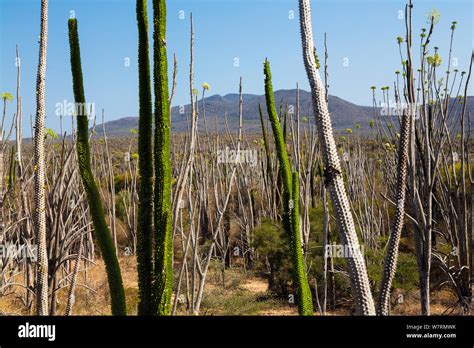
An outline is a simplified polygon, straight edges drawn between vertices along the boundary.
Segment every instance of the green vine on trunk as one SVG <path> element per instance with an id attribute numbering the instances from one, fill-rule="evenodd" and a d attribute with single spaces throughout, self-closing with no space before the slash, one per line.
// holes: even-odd
<path id="1" fill-rule="evenodd" d="M 137 0 L 136 7 L 137 16 L 138 34 L 139 98 L 139 123 L 138 140 L 139 162 L 139 193 L 137 231 L 137 263 L 139 294 L 138 315 L 149 315 L 153 314 L 152 307 L 152 290 L 153 266 L 152 262 L 153 218 L 153 153 L 152 146 L 153 128 L 152 101 L 151 96 L 148 30 L 147 0 Z"/>
<path id="2" fill-rule="evenodd" d="M 153 36 L 154 48 L 154 83 L 155 105 L 155 142 L 154 146 L 155 160 L 155 239 L 153 295 L 155 313 L 159 315 L 171 315 L 171 303 L 173 276 L 173 253 L 171 196 L 172 174 L 170 154 L 170 116 L 168 82 L 166 38 L 166 0 L 153 0 L 154 18 L 154 32 Z"/>
<path id="3" fill-rule="evenodd" d="M 119 263 L 117 258 L 110 231 L 107 225 L 99 192 L 92 173 L 90 161 L 89 135 L 88 132 L 89 127 L 85 107 L 86 104 L 84 92 L 77 21 L 76 19 L 69 19 L 68 23 L 69 31 L 70 57 L 74 94 L 77 116 L 77 152 L 79 169 L 82 180 L 87 196 L 94 227 L 95 237 L 101 251 L 104 261 L 108 280 L 111 299 L 111 307 L 113 315 L 126 315 L 126 309 L 125 296 Z"/>
<path id="4" fill-rule="evenodd" d="M 300 231 L 299 210 L 299 176 L 298 172 L 293 172 L 292 181 L 292 197 L 293 207 L 291 210 L 291 227 L 292 225 L 290 240 L 290 247 L 292 255 L 294 276 L 297 286 L 299 302 L 298 301 L 299 309 L 299 313 L 302 315 L 313 315 L 313 310 L 312 295 L 307 278 L 303 253 L 302 250 L 302 244 Z"/>
<path id="5" fill-rule="evenodd" d="M 293 269 L 293 280 L 297 288 L 298 296 L 297 295 L 299 314 L 307 316 L 313 314 L 313 307 L 311 293 L 306 275 L 304 260 L 302 252 L 299 222 L 299 178 L 296 172 L 292 177 L 291 165 L 288 156 L 283 134 L 276 110 L 272 85 L 270 65 L 268 60 L 265 60 L 264 66 L 265 84 L 265 94 L 267 109 L 271 124 L 275 141 L 280 167 L 281 180 L 283 185 L 283 212 L 282 216 L 284 228 L 289 238 L 292 257 Z"/>

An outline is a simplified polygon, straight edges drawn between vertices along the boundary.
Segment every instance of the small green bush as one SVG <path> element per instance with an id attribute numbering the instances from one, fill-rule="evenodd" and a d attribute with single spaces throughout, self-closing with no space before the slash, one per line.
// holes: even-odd
<path id="1" fill-rule="evenodd" d="M 291 264 L 289 248 L 289 243 L 284 230 L 281 224 L 275 221 L 266 218 L 255 231 L 253 244 L 255 249 L 260 254 L 258 269 L 269 275 L 268 276 L 269 290 L 277 295 L 286 297 L 290 293 L 291 271 Z"/>
<path id="2" fill-rule="evenodd" d="M 255 231 L 254 246 L 259 255 L 257 269 L 268 277 L 269 291 L 274 295 L 280 298 L 286 298 L 294 292 L 291 276 L 291 261 L 289 257 L 289 245 L 283 229 L 280 223 L 266 218 Z M 323 218 L 324 212 L 322 204 L 318 204 L 315 208 L 310 209 L 310 238 L 306 258 L 308 276 L 314 297 L 315 292 L 313 279 L 317 279 L 319 295 L 322 290 L 322 273 L 323 251 L 322 245 L 323 237 Z M 418 286 L 418 274 L 416 258 L 413 252 L 401 246 L 393 287 L 401 289 L 407 292 L 415 290 Z M 387 241 L 387 236 L 379 238 L 377 250 L 366 248 L 364 249 L 370 280 L 374 292 L 379 288 L 383 269 L 384 247 Z M 337 299 L 347 299 L 351 297 L 350 279 L 344 272 L 335 272 L 334 277 L 334 286 Z M 344 270 L 346 266 L 346 259 L 336 256 L 333 260 L 335 270 Z M 341 244 L 335 226 L 332 222 L 330 226 L 332 244 Z M 328 283 L 330 277 L 330 267 L 328 263 Z M 328 298 L 330 297 L 328 284 Z"/>
<path id="3" fill-rule="evenodd" d="M 416 256 L 413 254 L 400 252 L 398 257 L 397 268 L 393 284 L 393 288 L 397 288 L 402 289 L 408 292 L 418 288 L 419 284 L 418 270 L 417 265 Z M 373 290 L 379 289 L 382 276 L 384 256 L 383 250 L 385 249 L 381 248 L 377 251 L 371 250 L 366 250 L 366 254 L 368 261 L 368 268 L 369 278 L 371 281 Z M 381 242 L 378 244 L 383 244 L 383 240 L 387 238 L 381 238 Z"/>

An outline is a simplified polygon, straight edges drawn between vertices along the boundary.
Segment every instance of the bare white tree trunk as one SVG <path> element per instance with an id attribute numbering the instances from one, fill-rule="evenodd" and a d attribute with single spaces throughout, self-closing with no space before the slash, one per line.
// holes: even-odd
<path id="1" fill-rule="evenodd" d="M 407 31 L 406 36 L 408 61 L 407 68 L 407 88 L 406 97 L 409 107 L 407 112 L 403 112 L 400 129 L 400 136 L 398 152 L 396 199 L 396 213 L 393 227 L 389 237 L 388 248 L 384 261 L 384 265 L 379 295 L 379 299 L 377 311 L 379 315 L 389 315 L 390 307 L 390 293 L 397 266 L 398 252 L 402 230 L 404 223 L 408 163 L 410 135 L 410 130 L 413 119 L 413 107 L 415 100 L 413 73 L 411 54 L 411 0 L 410 5 L 406 5 L 406 14 L 409 10 L 409 16 L 406 16 Z"/>
<path id="2" fill-rule="evenodd" d="M 67 316 L 71 315 L 74 303 L 75 303 L 75 297 L 74 293 L 75 291 L 78 273 L 82 255 L 83 251 L 83 235 L 81 235 L 79 242 L 80 243 L 79 248 L 74 266 L 73 273 L 71 278 L 71 282 L 68 294 L 68 299 L 65 311 L 65 315 Z"/>
<path id="3" fill-rule="evenodd" d="M 310 4 L 309 0 L 299 0 L 300 24 L 304 62 L 312 93 L 313 109 L 316 117 L 324 164 L 325 180 L 332 202 L 339 231 L 342 241 L 352 253 L 348 259 L 349 271 L 356 308 L 356 313 L 360 315 L 375 315 L 375 309 L 364 259 L 361 253 L 358 239 L 355 229 L 354 223 L 341 172 L 341 168 L 333 133 L 331 119 L 325 97 L 325 90 L 318 71 L 313 40 L 311 19 Z"/>
<path id="4" fill-rule="evenodd" d="M 46 217 L 45 194 L 45 166 L 44 139 L 45 117 L 45 88 L 46 66 L 47 41 L 48 23 L 48 0 L 41 0 L 41 20 L 40 43 L 39 58 L 36 89 L 36 101 L 37 105 L 35 126 L 34 147 L 34 187 L 35 203 L 34 218 L 37 247 L 36 300 L 36 309 L 38 315 L 48 315 L 48 256 L 46 244 Z"/>

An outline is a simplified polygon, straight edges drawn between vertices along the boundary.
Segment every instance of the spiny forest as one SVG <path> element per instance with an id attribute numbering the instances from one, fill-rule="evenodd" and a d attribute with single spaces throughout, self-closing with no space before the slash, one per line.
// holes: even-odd
<path id="1" fill-rule="evenodd" d="M 271 67 L 271 56 L 262 62 L 259 79 L 266 100 L 258 106 L 260 131 L 246 132 L 244 106 L 245 77 L 235 82 L 239 104 L 238 127 L 229 126 L 226 114 L 218 116 L 224 123 L 223 131 L 217 131 L 217 119 L 207 116 L 205 97 L 212 86 L 194 81 L 195 19 L 190 15 L 188 35 L 180 39 L 188 45 L 190 66 L 179 66 L 179 58 L 167 49 L 167 5 L 165 0 L 136 0 L 136 54 L 138 65 L 138 127 L 127 136 L 108 136 L 104 116 L 92 114 L 87 100 L 92 99 L 84 83 L 89 72 L 80 63 L 94 52 L 83 50 L 81 16 L 64 21 L 70 50 L 63 55 L 69 61 L 75 112 L 71 120 L 72 132 L 57 132 L 45 127 L 48 49 L 48 0 L 38 0 L 41 4 L 35 96 L 22 94 L 21 64 L 17 64 L 16 91 L 5 91 L 0 95 L 3 106 L 0 127 L 0 309 L 1 315 L 133 315 L 152 316 L 189 315 L 470 315 L 472 303 L 472 251 L 474 195 L 473 133 L 468 94 L 472 63 L 463 72 L 449 64 L 456 38 L 457 21 L 444 28 L 438 25 L 439 13 L 431 12 L 423 29 L 412 24 L 417 2 L 410 0 L 404 5 L 402 35 L 393 34 L 393 44 L 399 48 L 399 67 L 387 85 L 366 90 L 373 100 L 372 118 L 364 131 L 358 123 L 342 132 L 334 132 L 329 105 L 329 87 L 346 81 L 330 81 L 331 51 L 325 33 L 313 31 L 312 20 L 318 19 L 317 0 L 312 17 L 310 0 L 299 0 L 300 53 L 311 94 L 311 107 L 299 105 L 299 87 L 295 91 L 295 105 L 275 99 L 272 77 L 285 73 Z M 186 131 L 172 132 L 171 108 L 177 88 L 187 90 L 190 105 Z M 23 132 L 22 98 L 35 98 L 36 112 L 31 119 L 31 140 Z M 446 30 L 450 36 L 449 49 L 442 51 L 432 41 L 433 32 Z M 187 75 L 189 86 L 177 85 L 177 74 Z M 391 100 L 398 106 L 388 112 L 380 105 Z M 315 47 L 313 35 L 325 38 L 323 47 Z M 14 52 L 19 63 L 21 50 Z"/>

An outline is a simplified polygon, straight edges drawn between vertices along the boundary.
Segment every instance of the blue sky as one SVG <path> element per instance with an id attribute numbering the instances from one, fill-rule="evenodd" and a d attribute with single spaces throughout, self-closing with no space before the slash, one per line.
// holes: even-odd
<path id="1" fill-rule="evenodd" d="M 302 89 L 309 89 L 301 56 L 297 0 L 174 0 L 168 2 L 168 35 L 167 39 L 170 68 L 174 52 L 178 58 L 178 83 L 174 105 L 188 104 L 189 100 L 188 83 L 189 59 L 189 12 L 193 13 L 195 29 L 195 84 L 200 89 L 201 82 L 208 82 L 212 88 L 209 95 L 233 93 L 238 91 L 239 76 L 243 77 L 245 93 L 263 94 L 263 61 L 267 56 L 271 63 L 275 90 L 294 88 L 298 81 Z M 95 103 L 96 113 L 100 116 L 100 110 L 105 109 L 106 120 L 138 115 L 137 46 L 135 0 L 49 0 L 49 38 L 47 64 L 47 127 L 59 130 L 59 118 L 55 113 L 57 103 L 73 102 L 67 31 L 67 22 L 72 10 L 78 20 L 86 96 L 87 101 Z M 324 31 L 328 34 L 330 93 L 361 105 L 371 105 L 371 86 L 390 85 L 400 64 L 396 36 L 404 34 L 404 20 L 399 18 L 399 11 L 404 9 L 405 0 L 313 0 L 313 28 L 317 47 L 322 54 Z M 35 84 L 38 54 L 39 19 L 40 0 L 0 0 L 0 92 L 15 92 L 16 75 L 15 56 L 15 44 L 19 45 L 21 57 L 23 109 L 25 128 L 29 129 L 29 115 L 35 114 Z M 426 14 L 435 7 L 442 13 L 432 41 L 434 46 L 439 46 L 445 71 L 451 22 L 457 20 L 453 57 L 457 59 L 459 70 L 467 70 L 473 44 L 473 12 L 471 0 L 415 0 L 414 17 L 415 37 L 426 25 Z M 13 114 L 13 102 L 8 108 Z M 149 0 L 150 19 L 152 4 Z"/>

